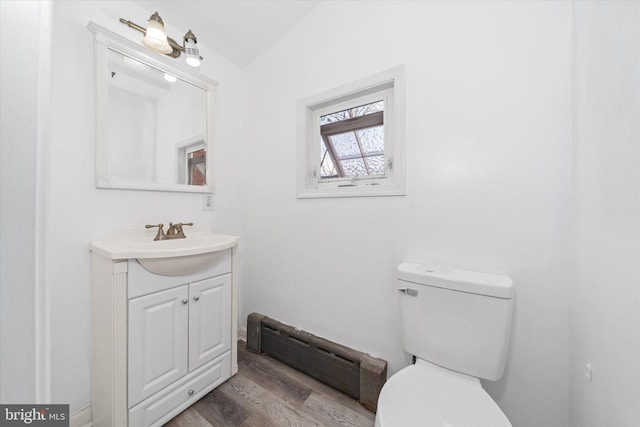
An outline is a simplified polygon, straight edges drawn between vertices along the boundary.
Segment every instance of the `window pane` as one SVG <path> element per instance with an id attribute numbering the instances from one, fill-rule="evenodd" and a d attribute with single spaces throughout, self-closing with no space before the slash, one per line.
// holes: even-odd
<path id="1" fill-rule="evenodd" d="M 340 162 L 344 171 L 344 177 L 366 176 L 367 174 L 366 168 L 363 159 L 359 158 L 360 159 L 354 159 L 344 160 Z"/>
<path id="2" fill-rule="evenodd" d="M 356 131 L 356 133 L 361 142 L 364 154 L 373 154 L 384 153 L 384 126 L 382 125 L 359 130 Z"/>
<path id="3" fill-rule="evenodd" d="M 360 151 L 358 147 L 354 132 L 349 132 L 330 136 L 329 138 L 334 147 L 336 156 L 339 158 L 344 158 L 349 156 L 360 155 Z"/>
<path id="4" fill-rule="evenodd" d="M 366 157 L 365 160 L 369 169 L 369 175 L 384 175 L 385 171 L 384 156 L 374 156 L 372 157 Z"/>
<path id="5" fill-rule="evenodd" d="M 322 141 L 320 168 L 320 179 L 364 177 L 372 175 L 385 176 L 384 159 L 385 150 L 384 143 L 384 101 L 377 101 L 351 108 L 320 116 L 320 130 Z M 370 157 L 377 158 L 366 161 Z"/>

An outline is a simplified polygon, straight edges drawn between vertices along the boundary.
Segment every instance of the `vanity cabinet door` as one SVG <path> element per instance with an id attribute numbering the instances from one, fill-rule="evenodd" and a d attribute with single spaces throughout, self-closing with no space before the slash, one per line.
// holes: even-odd
<path id="1" fill-rule="evenodd" d="M 185 375 L 188 371 L 188 347 L 189 289 L 186 285 L 129 300 L 128 375 L 128 406 L 131 407 Z"/>
<path id="2" fill-rule="evenodd" d="M 189 324 L 189 371 L 194 370 L 229 350 L 231 345 L 231 274 L 225 275 L 192 283 L 189 290 L 190 295 Z"/>

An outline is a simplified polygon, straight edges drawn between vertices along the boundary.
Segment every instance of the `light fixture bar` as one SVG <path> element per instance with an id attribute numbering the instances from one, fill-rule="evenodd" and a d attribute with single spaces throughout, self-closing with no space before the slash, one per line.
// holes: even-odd
<path id="1" fill-rule="evenodd" d="M 146 29 L 136 24 L 131 21 L 126 20 L 122 18 L 120 18 L 119 21 L 124 24 L 128 25 L 128 26 L 137 30 L 143 33 L 147 32 L 146 31 Z"/>

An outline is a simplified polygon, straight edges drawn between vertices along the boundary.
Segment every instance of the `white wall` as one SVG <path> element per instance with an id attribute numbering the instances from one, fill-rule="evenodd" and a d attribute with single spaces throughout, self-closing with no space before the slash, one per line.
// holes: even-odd
<path id="1" fill-rule="evenodd" d="M 215 198 L 216 212 L 202 212 L 202 195 L 156 192 L 95 189 L 93 50 L 93 36 L 86 26 L 90 20 L 139 42 L 143 35 L 117 21 L 121 17 L 143 25 L 150 14 L 129 2 L 94 1 L 90 2 L 54 1 L 53 6 L 53 52 L 51 68 L 51 131 L 46 246 L 46 279 L 50 297 L 51 357 L 51 401 L 71 403 L 71 413 L 90 404 L 90 329 L 89 242 L 113 229 L 125 226 L 143 226 L 147 223 L 190 221 L 223 232 L 241 234 L 237 210 L 242 191 L 235 165 L 243 158 L 237 143 L 246 94 L 243 71 L 206 49 L 206 39 L 199 43 L 205 58 L 200 72 L 220 82 L 215 103 L 216 127 L 213 133 L 215 143 L 214 178 L 218 191 Z M 175 30 L 168 26 L 169 35 L 182 34 L 186 29 Z M 170 17 L 165 17 L 165 23 L 170 24 Z"/>
<path id="2" fill-rule="evenodd" d="M 20 403 L 46 400 L 46 338 L 46 306 L 42 305 L 44 295 L 43 282 L 43 261 L 41 240 L 43 191 L 46 186 L 46 149 L 48 138 L 48 98 L 49 58 L 50 8 L 47 2 L 25 1 L 1 1 L 0 7 L 0 132 L 0 403 Z M 15 34 L 20 34 L 20 40 L 17 44 Z"/>
<path id="3" fill-rule="evenodd" d="M 571 425 L 577 427 L 594 427 L 605 426 L 628 427 L 640 425 L 640 129 L 640 3 L 620 1 L 574 2 L 574 154 L 573 244 L 570 329 L 571 335 L 570 379 L 571 393 Z M 584 377 L 586 362 L 593 365 L 592 382 Z"/>
<path id="4" fill-rule="evenodd" d="M 566 251 L 570 192 L 571 124 L 571 4 L 567 2 L 342 2 L 321 2 L 297 26 L 248 67 L 253 107 L 244 219 L 241 322 L 253 310 L 387 360 L 392 374 L 410 361 L 401 348 L 394 268 L 399 261 L 411 259 L 478 270 L 503 272 L 513 278 L 516 288 L 513 335 L 506 373 L 501 382 L 484 384 L 516 427 L 563 426 L 568 425 L 568 331 Z M 409 193 L 406 197 L 296 200 L 297 101 L 403 63 L 407 63 L 407 137 Z"/>

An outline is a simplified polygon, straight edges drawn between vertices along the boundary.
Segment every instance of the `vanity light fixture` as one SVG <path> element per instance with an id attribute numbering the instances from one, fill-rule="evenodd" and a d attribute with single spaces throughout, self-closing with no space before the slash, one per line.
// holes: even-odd
<path id="1" fill-rule="evenodd" d="M 177 59 L 184 51 L 186 58 L 186 63 L 193 67 L 198 67 L 203 59 L 199 54 L 197 46 L 197 39 L 190 29 L 183 38 L 183 46 L 178 45 L 176 41 L 166 35 L 163 21 L 157 11 L 148 19 L 148 26 L 146 29 L 130 21 L 120 18 L 120 22 L 145 34 L 142 43 L 145 47 L 172 57 Z"/>

